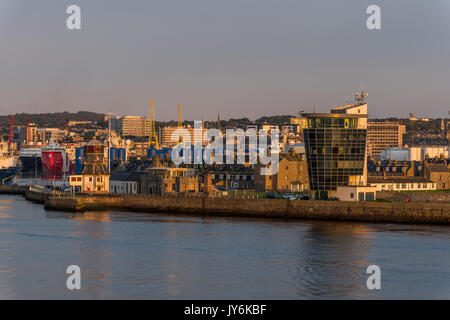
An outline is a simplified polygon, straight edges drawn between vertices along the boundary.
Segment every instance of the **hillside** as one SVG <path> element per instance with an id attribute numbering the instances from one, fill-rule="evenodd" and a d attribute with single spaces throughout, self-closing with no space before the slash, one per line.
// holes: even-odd
<path id="1" fill-rule="evenodd" d="M 36 123 L 40 127 L 50 127 L 65 128 L 67 121 L 87 121 L 104 122 L 104 115 L 97 113 L 85 111 L 81 111 L 76 113 L 63 112 L 59 113 L 47 113 L 35 114 L 23 113 L 14 115 L 15 119 L 14 123 L 15 126 L 26 125 L 28 118 L 32 123 Z M 11 115 L 0 116 L 0 128 L 4 129 L 9 128 Z"/>

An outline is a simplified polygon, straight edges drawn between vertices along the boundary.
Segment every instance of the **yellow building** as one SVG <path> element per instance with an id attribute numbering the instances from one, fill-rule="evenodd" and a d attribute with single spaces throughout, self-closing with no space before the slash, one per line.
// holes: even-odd
<path id="1" fill-rule="evenodd" d="M 88 193 L 109 193 L 109 175 L 106 171 L 105 173 L 96 173 L 90 174 L 84 173 L 81 175 L 74 175 L 70 176 L 70 185 L 75 192 Z"/>
<path id="2" fill-rule="evenodd" d="M 122 119 L 122 136 L 129 136 L 144 137 L 149 136 L 151 129 L 151 121 L 145 117 L 135 116 L 127 116 Z"/>
<path id="3" fill-rule="evenodd" d="M 172 140 L 172 134 L 178 129 L 183 129 L 189 131 L 191 141 L 190 142 L 193 146 L 195 141 L 201 141 L 202 146 L 206 146 L 209 142 L 204 137 L 205 130 L 199 130 L 199 129 L 195 131 L 193 127 L 184 127 L 180 128 L 176 127 L 164 127 L 159 129 L 159 136 L 160 144 L 165 146 L 172 147 L 176 146 L 179 142 L 179 139 Z"/>
<path id="4" fill-rule="evenodd" d="M 256 165 L 255 170 L 254 185 L 257 192 L 271 191 L 284 192 L 301 192 L 309 189 L 309 185 L 307 163 L 304 155 L 294 153 L 293 150 L 289 153 L 280 155 L 279 167 L 276 175 L 261 175 L 261 165 Z"/>
<path id="5" fill-rule="evenodd" d="M 307 119 L 305 118 L 290 118 L 290 124 L 292 125 L 296 125 L 297 131 L 297 133 L 302 133 L 303 131 L 303 129 L 307 128 Z"/>

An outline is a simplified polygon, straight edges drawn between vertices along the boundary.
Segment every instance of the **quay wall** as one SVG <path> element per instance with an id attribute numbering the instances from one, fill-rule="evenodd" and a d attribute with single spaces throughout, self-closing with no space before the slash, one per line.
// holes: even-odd
<path id="1" fill-rule="evenodd" d="M 358 202 L 324 201 L 310 201 L 275 199 L 238 199 L 203 197 L 142 196 L 77 196 L 76 198 L 64 197 L 51 197 L 45 201 L 45 208 L 49 210 L 70 211 L 98 211 L 115 210 L 154 213 L 165 213 L 202 216 L 229 216 L 267 218 L 298 219 L 337 220 L 350 221 L 379 222 L 434 224 L 450 225 L 450 203 L 442 203 Z"/>
<path id="2" fill-rule="evenodd" d="M 39 192 L 32 189 L 34 188 L 31 188 L 25 192 L 25 195 L 24 195 L 26 199 L 32 202 L 43 204 L 45 204 L 46 200 L 49 198 L 49 194 L 44 192 Z"/>
<path id="3" fill-rule="evenodd" d="M 377 199 L 381 199 L 391 201 L 401 201 L 399 202 L 405 201 L 408 197 L 408 201 L 413 202 L 443 202 L 450 203 L 450 191 L 448 192 L 443 191 L 439 192 L 422 192 L 402 193 L 390 191 L 386 191 L 382 192 L 377 192 Z"/>
<path id="4" fill-rule="evenodd" d="M 25 186 L 14 186 L 4 185 L 0 185 L 0 194 L 17 195 L 25 195 L 25 194 L 29 187 Z"/>

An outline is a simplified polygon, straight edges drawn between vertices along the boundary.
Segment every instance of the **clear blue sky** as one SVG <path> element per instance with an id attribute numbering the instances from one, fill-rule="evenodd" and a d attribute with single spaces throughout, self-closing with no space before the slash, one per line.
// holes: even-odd
<path id="1" fill-rule="evenodd" d="M 407 116 L 410 111 L 423 116 L 440 117 L 450 111 L 450 1 L 446 0 L 344 0 L 220 0 L 73 0 L 69 1 L 57 0 L 0 0 L 0 114 L 89 110 L 119 114 L 148 115 L 148 98 L 155 97 L 157 118 L 161 120 L 176 119 L 176 104 L 184 104 L 184 119 L 199 120 L 203 113 L 208 120 L 216 119 L 218 111 L 225 118 L 248 117 L 252 119 L 263 115 L 294 114 L 301 110 L 327 111 L 331 105 L 345 103 L 345 97 L 350 98 L 365 79 L 371 117 Z M 379 4 L 382 10 L 382 30 L 372 31 L 366 29 L 366 9 L 369 4 Z M 82 8 L 82 31 L 66 30 L 66 7 L 73 3 Z"/>

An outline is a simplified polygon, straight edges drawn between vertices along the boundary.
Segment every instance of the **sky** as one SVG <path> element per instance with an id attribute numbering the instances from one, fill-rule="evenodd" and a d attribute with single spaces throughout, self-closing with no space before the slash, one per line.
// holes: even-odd
<path id="1" fill-rule="evenodd" d="M 267 115 L 296 114 L 300 111 L 328 112 L 330 107 L 347 103 L 360 88 L 363 80 L 368 94 L 370 118 L 405 117 L 411 112 L 419 116 L 439 118 L 450 111 L 450 1 L 446 0 L 325 0 L 129 0 L 37 0 L 0 0 L 0 114 L 91 111 L 121 115 L 149 115 L 149 98 L 156 98 L 156 120 L 176 120 L 178 103 L 183 105 L 183 118 L 190 120 L 215 120 L 219 111 L 222 119 L 246 117 L 253 119 Z M 81 30 L 68 30 L 66 26 L 66 8 L 73 3 L 81 7 Z M 381 7 L 381 30 L 369 30 L 366 26 L 366 9 L 371 3 Z"/>

